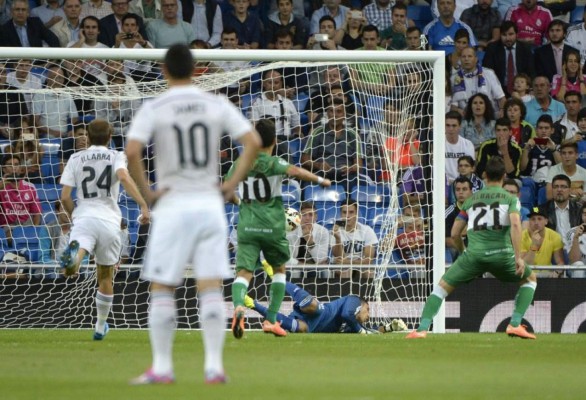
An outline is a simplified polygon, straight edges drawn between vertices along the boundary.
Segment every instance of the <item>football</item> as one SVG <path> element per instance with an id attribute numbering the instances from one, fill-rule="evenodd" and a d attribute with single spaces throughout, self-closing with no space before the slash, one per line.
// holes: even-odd
<path id="1" fill-rule="evenodd" d="M 301 219 L 300 213 L 295 209 L 290 207 L 285 210 L 286 221 L 287 223 L 287 232 L 290 232 L 294 230 L 300 225 Z"/>

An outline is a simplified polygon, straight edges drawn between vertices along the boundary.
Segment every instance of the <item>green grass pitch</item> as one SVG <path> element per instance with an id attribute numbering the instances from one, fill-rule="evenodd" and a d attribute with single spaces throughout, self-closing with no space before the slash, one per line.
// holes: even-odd
<path id="1" fill-rule="evenodd" d="M 209 387 L 203 384 L 201 333 L 196 331 L 178 331 L 174 351 L 177 384 L 167 386 L 129 387 L 127 380 L 141 373 L 150 365 L 150 349 L 147 331 L 112 330 L 103 342 L 92 342 L 90 330 L 0 330 L 0 398 L 4 400 L 39 399 L 105 400 L 228 399 L 246 400 L 263 399 L 513 399 L 583 399 L 586 373 L 586 335 L 539 335 L 536 341 L 509 338 L 503 334 L 460 334 L 430 335 L 426 340 L 405 340 L 403 335 L 394 334 L 362 336 L 334 334 L 290 335 L 286 338 L 277 338 L 257 332 L 247 332 L 243 340 L 237 341 L 228 332 L 225 348 L 225 367 L 231 381 L 226 385 Z"/>

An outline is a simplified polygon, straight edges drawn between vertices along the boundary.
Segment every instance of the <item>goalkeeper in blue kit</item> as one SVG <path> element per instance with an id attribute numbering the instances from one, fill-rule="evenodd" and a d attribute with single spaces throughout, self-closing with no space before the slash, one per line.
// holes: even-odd
<path id="1" fill-rule="evenodd" d="M 294 310 L 287 316 L 278 312 L 277 318 L 282 328 L 293 333 L 381 333 L 408 330 L 406 325 L 401 319 L 395 319 L 391 322 L 379 327 L 375 330 L 370 329 L 365 326 L 369 319 L 369 305 L 366 300 L 356 295 L 348 295 L 328 303 L 319 302 L 316 298 L 302 288 L 290 282 L 286 282 L 286 292 L 294 301 Z M 266 316 L 268 308 L 246 295 L 245 300 L 245 306 L 256 311 L 261 315 Z M 263 260 L 263 268 L 271 278 L 271 266 Z"/>

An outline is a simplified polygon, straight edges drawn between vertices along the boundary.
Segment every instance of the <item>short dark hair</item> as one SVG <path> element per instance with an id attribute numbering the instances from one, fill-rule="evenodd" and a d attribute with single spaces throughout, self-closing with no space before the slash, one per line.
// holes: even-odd
<path id="1" fill-rule="evenodd" d="M 467 38 L 469 43 L 470 41 L 470 35 L 467 29 L 463 28 L 459 28 L 455 33 L 454 40 L 454 42 L 462 38 Z"/>
<path id="2" fill-rule="evenodd" d="M 473 168 L 475 165 L 475 161 L 473 157 L 469 155 L 462 155 L 464 156 L 460 156 L 457 160 L 458 164 L 461 161 L 467 161 Z"/>
<path id="3" fill-rule="evenodd" d="M 470 189 L 472 189 L 472 184 L 471 180 L 467 177 L 463 176 L 458 176 L 453 182 L 454 191 L 455 189 L 456 183 L 466 183 L 468 184 Z"/>
<path id="4" fill-rule="evenodd" d="M 6 153 L 2 158 L 2 166 L 5 166 L 7 162 L 13 159 L 15 159 L 19 161 L 19 164 L 23 163 L 22 162 L 21 158 L 19 155 L 11 153 Z"/>
<path id="5" fill-rule="evenodd" d="M 542 114 L 538 119 L 536 123 L 536 128 L 539 123 L 545 123 L 549 125 L 553 128 L 554 124 L 552 117 L 548 114 Z"/>
<path id="6" fill-rule="evenodd" d="M 506 101 L 503 108 L 504 108 L 505 114 L 509 108 L 513 106 L 517 106 L 520 108 L 521 114 L 520 119 L 524 121 L 526 114 L 527 110 L 525 105 L 523 101 L 518 98 L 512 97 L 507 100 Z"/>
<path id="7" fill-rule="evenodd" d="M 577 142 L 563 142 L 560 146 L 560 152 L 565 148 L 570 148 L 574 149 L 574 151 L 578 152 L 578 146 Z"/>
<path id="8" fill-rule="evenodd" d="M 226 34 L 236 34 L 236 35 L 238 39 L 238 33 L 235 28 L 231 27 L 225 27 L 222 32 L 222 36 Z"/>
<path id="9" fill-rule="evenodd" d="M 379 36 L 379 30 L 375 25 L 369 24 L 365 26 L 364 26 L 362 30 L 362 33 L 367 32 L 376 32 L 376 35 Z"/>
<path id="10" fill-rule="evenodd" d="M 567 91 L 564 96 L 564 100 L 565 100 L 569 97 L 574 96 L 578 97 L 579 102 L 583 101 L 582 100 L 582 96 L 581 93 L 575 90 L 569 90 L 571 91 Z"/>
<path id="11" fill-rule="evenodd" d="M 109 122 L 105 120 L 101 119 L 94 119 L 88 126 L 88 136 L 89 142 L 93 145 L 108 146 L 111 136 L 112 128 Z"/>
<path id="12" fill-rule="evenodd" d="M 255 124 L 255 127 L 261 138 L 262 144 L 262 148 L 267 148 L 274 144 L 276 136 L 276 132 L 275 123 L 273 119 L 265 119 L 267 118 L 258 120 Z"/>
<path id="13" fill-rule="evenodd" d="M 391 8 L 391 12 L 392 12 L 398 9 L 407 11 L 407 6 L 405 3 L 399 2 L 395 2 L 395 3 Z"/>
<path id="14" fill-rule="evenodd" d="M 347 207 L 354 206 L 356 210 L 357 212 L 358 210 L 358 203 L 354 200 L 349 198 L 341 205 L 344 206 L 349 206 Z"/>
<path id="15" fill-rule="evenodd" d="M 173 44 L 167 51 L 164 58 L 164 63 L 167 71 L 172 78 L 181 79 L 189 78 L 193 75 L 194 61 L 190 48 L 185 44 Z"/>
<path id="16" fill-rule="evenodd" d="M 515 23 L 515 22 L 508 20 L 501 22 L 500 31 L 501 35 L 510 29 L 513 28 L 515 33 L 518 33 L 518 29 Z"/>
<path id="17" fill-rule="evenodd" d="M 559 174 L 555 176 L 554 176 L 552 180 L 552 185 L 554 181 L 558 181 L 559 180 L 563 181 L 567 183 L 570 188 L 571 186 L 571 180 L 567 175 L 563 174 Z"/>
<path id="18" fill-rule="evenodd" d="M 139 22 L 136 14 L 131 13 L 127 13 L 122 17 L 121 22 L 122 26 L 124 24 L 126 20 L 131 19 L 135 20 L 135 21 L 138 27 Z"/>
<path id="19" fill-rule="evenodd" d="M 557 19 L 553 19 L 548 26 L 547 31 L 548 31 L 548 33 L 551 28 L 557 26 L 555 25 L 562 27 L 562 28 L 564 35 L 565 36 L 567 32 L 567 25 L 566 23 L 562 21 Z"/>
<path id="20" fill-rule="evenodd" d="M 505 179 L 503 183 L 503 187 L 506 185 L 511 185 L 516 187 L 518 192 L 520 189 L 518 182 L 514 179 L 508 178 L 506 179 Z"/>
<path id="21" fill-rule="evenodd" d="M 336 29 L 337 27 L 337 26 L 336 22 L 333 17 L 332 17 L 329 15 L 323 15 L 319 20 L 318 27 L 320 27 L 322 23 L 322 22 L 327 21 L 331 21 Z"/>
<path id="22" fill-rule="evenodd" d="M 511 123 L 509 119 L 505 117 L 500 117 L 502 118 L 498 118 L 495 123 L 495 127 L 498 126 L 505 126 L 509 128 L 510 130 L 511 126 Z"/>
<path id="23" fill-rule="evenodd" d="M 505 175 L 506 171 L 504 161 L 500 156 L 494 156 L 487 161 L 486 168 L 485 172 L 487 180 L 493 182 L 497 182 L 503 179 Z"/>
<path id="24" fill-rule="evenodd" d="M 83 28 L 85 23 L 87 20 L 91 20 L 97 23 L 98 25 L 98 30 L 99 28 L 99 19 L 96 17 L 92 15 L 89 15 L 82 19 L 81 22 L 80 27 Z"/>
<path id="25" fill-rule="evenodd" d="M 420 28 L 416 26 L 411 26 L 413 27 L 408 27 L 406 31 L 406 35 L 407 34 L 417 31 L 421 33 L 421 29 Z M 398 4 L 397 2 L 396 4 Z"/>
<path id="26" fill-rule="evenodd" d="M 451 110 L 452 111 L 448 111 L 445 116 L 445 120 L 450 119 L 456 119 L 461 126 L 462 118 L 461 114 L 457 111 Z"/>
<path id="27" fill-rule="evenodd" d="M 315 210 L 315 205 L 313 201 L 303 201 L 300 206 L 300 211 L 307 209 L 310 209 Z"/>

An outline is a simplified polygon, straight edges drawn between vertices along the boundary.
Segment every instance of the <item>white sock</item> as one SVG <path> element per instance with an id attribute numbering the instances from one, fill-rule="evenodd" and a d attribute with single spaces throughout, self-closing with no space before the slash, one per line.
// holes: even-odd
<path id="1" fill-rule="evenodd" d="M 173 373 L 172 351 L 176 324 L 176 307 L 174 294 L 170 292 L 161 291 L 159 292 L 151 292 L 150 297 L 149 328 L 151 345 L 153 356 L 152 371 L 158 375 L 169 375 Z"/>
<path id="2" fill-rule="evenodd" d="M 97 311 L 97 320 L 95 326 L 95 330 L 97 333 L 104 334 L 105 325 L 113 302 L 114 295 L 107 295 L 97 291 L 95 299 L 95 303 Z"/>
<path id="3" fill-rule="evenodd" d="M 201 322 L 205 357 L 204 370 L 205 374 L 223 374 L 223 350 L 226 331 L 226 319 L 224 303 L 224 297 L 220 288 L 203 291 L 199 293 L 200 317 Z"/>

